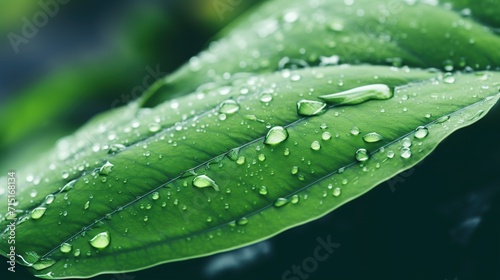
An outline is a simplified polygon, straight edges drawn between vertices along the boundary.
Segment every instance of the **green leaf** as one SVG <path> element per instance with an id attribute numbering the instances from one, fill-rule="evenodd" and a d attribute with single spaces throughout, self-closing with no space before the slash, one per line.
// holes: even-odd
<path id="1" fill-rule="evenodd" d="M 100 116 L 73 135 L 58 142 L 56 150 L 31 169 L 19 173 L 17 193 L 16 255 L 40 278 L 86 277 L 106 272 L 135 270 L 166 262 L 206 255 L 243 246 L 272 236 L 286 229 L 320 217 L 369 190 L 381 182 L 421 161 L 449 134 L 480 119 L 498 100 L 499 73 L 493 72 L 456 74 L 375 66 L 341 66 L 312 68 L 258 75 L 234 80 L 231 85 L 218 87 L 165 102 L 153 108 L 141 108 L 135 103 Z M 367 86 L 371 96 L 383 88 L 381 84 L 388 86 L 394 93 L 392 99 L 370 100 L 354 105 L 327 103 L 336 100 L 331 94 L 345 91 Z M 315 105 L 307 107 L 308 116 L 299 115 L 297 103 L 304 100 L 327 102 L 326 110 L 311 110 Z M 10 216 L 3 214 L 1 223 L 3 240 L 8 240 Z M 0 194 L 0 209 L 7 209 L 7 193 Z M 1 242 L 0 250 L 6 256 L 10 250 L 7 242 Z"/>
<path id="2" fill-rule="evenodd" d="M 253 12 L 241 18 L 222 33 L 224 37 L 218 41 L 211 43 L 209 48 L 193 58 L 176 72 L 160 81 L 158 86 L 163 86 L 144 105 L 152 107 L 167 99 L 173 94 L 189 93 L 204 83 L 204 89 L 212 83 L 226 83 L 247 73 L 268 73 L 284 68 L 339 64 L 369 64 L 417 67 L 426 68 L 433 67 L 448 71 L 457 70 L 484 70 L 500 68 L 500 39 L 496 31 L 480 24 L 475 20 L 486 22 L 498 21 L 498 1 L 474 1 L 456 0 L 454 5 L 448 4 L 434 5 L 426 3 L 432 1 L 388 1 L 359 0 L 346 2 L 340 0 L 319 1 L 312 3 L 301 0 L 277 0 L 266 2 Z M 472 16 L 463 14 L 461 8 L 470 7 Z"/>

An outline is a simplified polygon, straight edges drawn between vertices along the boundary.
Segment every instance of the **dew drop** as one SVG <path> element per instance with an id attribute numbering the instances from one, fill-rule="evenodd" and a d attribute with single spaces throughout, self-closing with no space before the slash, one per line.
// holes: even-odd
<path id="1" fill-rule="evenodd" d="M 448 115 L 441 117 L 436 120 L 436 123 L 443 123 L 449 120 L 450 116 Z"/>
<path id="2" fill-rule="evenodd" d="M 315 140 L 315 141 L 312 142 L 310 148 L 311 146 L 311 149 L 316 151 L 319 150 L 320 150 L 321 146 L 319 142 Z"/>
<path id="3" fill-rule="evenodd" d="M 415 134 L 415 138 L 420 139 L 421 139 L 425 138 L 428 134 L 428 128 L 424 126 L 420 126 L 416 128 Z"/>
<path id="4" fill-rule="evenodd" d="M 221 103 L 221 104 L 219 108 L 219 113 L 224 114 L 233 114 L 237 112 L 240 108 L 240 105 L 234 100 L 230 99 Z"/>
<path id="5" fill-rule="evenodd" d="M 406 137 L 402 140 L 402 144 L 404 148 L 408 148 L 411 147 L 412 143 L 410 139 L 411 138 Z"/>
<path id="6" fill-rule="evenodd" d="M 76 257 L 80 256 L 81 252 L 80 249 L 75 249 L 74 254 L 75 258 Z"/>
<path id="7" fill-rule="evenodd" d="M 368 143 L 373 143 L 378 142 L 384 139 L 383 138 L 380 134 L 379 134 L 375 132 L 371 132 L 363 136 L 363 140 Z"/>
<path id="8" fill-rule="evenodd" d="M 248 224 L 248 219 L 245 217 L 242 218 L 237 220 L 236 224 L 239 225 L 244 225 Z"/>
<path id="9" fill-rule="evenodd" d="M 50 204 L 54 201 L 55 197 L 53 194 L 48 194 L 45 199 L 45 204 L 49 205 Z"/>
<path id="10" fill-rule="evenodd" d="M 239 157 L 239 150 L 241 149 L 237 148 L 233 148 L 235 149 L 231 149 L 228 153 L 228 158 L 233 161 L 237 161 Z"/>
<path id="11" fill-rule="evenodd" d="M 51 259 L 42 259 L 31 266 L 36 270 L 42 270 L 47 268 L 50 267 L 56 263 L 56 261 Z"/>
<path id="12" fill-rule="evenodd" d="M 276 145 L 284 141 L 289 137 L 287 129 L 281 126 L 275 126 L 270 129 L 267 134 L 265 138 L 264 143 L 270 145 Z"/>
<path id="13" fill-rule="evenodd" d="M 332 137 L 331 133 L 326 131 L 322 133 L 322 140 L 326 141 L 331 139 Z"/>
<path id="14" fill-rule="evenodd" d="M 106 232 L 102 232 L 94 236 L 89 242 L 91 246 L 98 249 L 102 249 L 107 247 L 109 245 L 110 241 L 110 237 L 109 232 L 105 231 Z"/>
<path id="15" fill-rule="evenodd" d="M 326 112 L 326 108 L 327 104 L 323 102 L 308 100 L 300 100 L 297 104 L 297 111 L 299 115 L 306 116 L 313 116 L 320 115 Z"/>
<path id="16" fill-rule="evenodd" d="M 297 174 L 299 169 L 298 166 L 293 166 L 291 170 L 291 174 L 295 174 L 293 175 Z"/>
<path id="17" fill-rule="evenodd" d="M 299 196 L 296 194 L 292 196 L 290 200 L 291 203 L 294 204 L 298 203 L 299 201 Z"/>
<path id="18" fill-rule="evenodd" d="M 289 200 L 285 198 L 279 198 L 274 202 L 274 206 L 277 207 L 281 207 L 285 205 L 289 202 Z"/>
<path id="19" fill-rule="evenodd" d="M 290 155 L 290 150 L 287 148 L 285 148 L 283 154 L 286 156 Z"/>
<path id="20" fill-rule="evenodd" d="M 267 195 L 268 193 L 267 187 L 263 186 L 262 185 L 259 189 L 259 194 L 263 195 Z"/>
<path id="21" fill-rule="evenodd" d="M 156 123 L 151 123 L 149 126 L 149 131 L 153 133 L 156 132 L 158 132 L 161 128 L 160 124 Z"/>
<path id="22" fill-rule="evenodd" d="M 266 157 L 264 154 L 259 154 L 258 156 L 258 160 L 261 161 L 265 161 Z"/>
<path id="23" fill-rule="evenodd" d="M 271 100 L 272 102 L 273 97 L 271 93 L 266 91 L 262 93 L 261 93 L 260 97 L 260 101 L 266 103 L 270 102 Z"/>
<path id="24" fill-rule="evenodd" d="M 393 95 L 393 93 L 387 85 L 383 84 L 372 84 L 351 89 L 346 91 L 325 95 L 318 97 L 329 103 L 337 104 L 342 105 L 350 105 L 362 103 L 369 100 L 385 100 L 391 98 Z"/>
<path id="25" fill-rule="evenodd" d="M 361 148 L 356 151 L 355 156 L 356 160 L 360 161 L 361 162 L 365 161 L 369 159 L 369 157 L 368 153 L 366 149 Z"/>
<path id="26" fill-rule="evenodd" d="M 401 157 L 406 159 L 410 158 L 412 154 L 410 148 L 406 147 L 403 147 L 401 150 L 401 154 L 400 152 Z"/>
<path id="27" fill-rule="evenodd" d="M 84 206 L 84 210 L 88 209 L 90 206 L 90 201 L 87 201 Z"/>
<path id="28" fill-rule="evenodd" d="M 358 127 L 353 127 L 350 131 L 351 134 L 355 136 L 359 135 L 360 131 Z"/>
<path id="29" fill-rule="evenodd" d="M 246 160 L 245 156 L 239 156 L 237 160 L 236 161 L 237 164 L 240 165 L 244 164 L 245 162 L 245 158 Z"/>
<path id="30" fill-rule="evenodd" d="M 46 208 L 44 207 L 38 207 L 34 209 L 33 209 L 30 216 L 33 219 L 40 219 L 44 214 L 46 210 Z"/>
<path id="31" fill-rule="evenodd" d="M 215 181 L 213 180 L 209 177 L 205 175 L 198 175 L 200 176 L 196 176 L 193 180 L 193 185 L 198 188 L 212 187 L 215 191 L 219 191 L 219 188 Z"/>
<path id="32" fill-rule="evenodd" d="M 101 167 L 99 171 L 100 174 L 103 175 L 109 175 L 111 173 L 112 169 L 114 166 L 113 164 L 108 161 L 106 161 L 106 163 L 102 166 Z"/>
<path id="33" fill-rule="evenodd" d="M 68 253 L 71 252 L 72 248 L 72 245 L 68 243 L 63 243 L 60 247 L 60 251 L 64 253 Z"/>
<path id="34" fill-rule="evenodd" d="M 337 197 L 341 195 L 341 188 L 339 187 L 335 187 L 337 188 L 334 188 L 332 193 L 333 195 L 333 196 Z"/>
<path id="35" fill-rule="evenodd" d="M 122 151 L 126 149 L 126 147 L 124 145 L 120 144 L 112 144 L 109 149 L 108 152 L 108 154 L 117 153 Z"/>
<path id="36" fill-rule="evenodd" d="M 154 192 L 152 195 L 152 199 L 155 200 L 159 199 L 160 195 L 159 196 L 159 192 Z"/>
<path id="37" fill-rule="evenodd" d="M 449 84 L 453 84 L 455 82 L 455 78 L 452 73 L 445 73 L 443 80 L 443 82 Z"/>
<path id="38" fill-rule="evenodd" d="M 395 155 L 394 151 L 391 150 L 387 152 L 387 157 L 389 158 L 393 158 Z"/>

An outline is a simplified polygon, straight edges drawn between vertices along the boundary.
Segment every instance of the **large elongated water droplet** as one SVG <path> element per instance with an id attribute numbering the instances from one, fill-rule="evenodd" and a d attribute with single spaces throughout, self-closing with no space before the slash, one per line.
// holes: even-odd
<path id="1" fill-rule="evenodd" d="M 33 209 L 31 213 L 31 218 L 33 219 L 37 219 L 41 218 L 44 214 L 46 210 L 46 208 L 44 207 L 38 207 L 34 209 Z"/>
<path id="2" fill-rule="evenodd" d="M 306 116 L 314 116 L 322 114 L 326 112 L 326 108 L 327 104 L 323 102 L 308 100 L 300 100 L 297 104 L 297 111 L 299 115 Z"/>
<path id="3" fill-rule="evenodd" d="M 41 260 L 32 265 L 32 267 L 36 270 L 42 270 L 47 268 L 50 267 L 56 263 L 56 261 L 51 259 L 44 259 L 42 260 Z"/>
<path id="4" fill-rule="evenodd" d="M 375 132 L 371 132 L 363 136 L 363 140 L 368 143 L 372 143 L 381 141 L 384 138 L 381 135 Z"/>
<path id="5" fill-rule="evenodd" d="M 274 202 L 274 206 L 277 207 L 281 207 L 285 205 L 289 202 L 289 200 L 285 198 L 279 198 Z"/>
<path id="6" fill-rule="evenodd" d="M 219 188 L 215 181 L 209 177 L 205 175 L 198 175 L 200 176 L 196 176 L 193 180 L 193 184 L 194 186 L 199 188 L 212 187 L 215 191 L 219 191 Z"/>
<path id="7" fill-rule="evenodd" d="M 264 143 L 270 145 L 276 145 L 284 141 L 288 138 L 289 135 L 287 129 L 281 126 L 275 126 L 270 129 L 267 134 L 265 138 Z"/>
<path id="8" fill-rule="evenodd" d="M 219 113 L 226 114 L 233 114 L 237 112 L 240 108 L 239 104 L 234 100 L 229 99 L 221 103 L 219 110 Z"/>
<path id="9" fill-rule="evenodd" d="M 94 247 L 94 248 L 101 249 L 105 248 L 109 245 L 110 241 L 110 237 L 109 232 L 105 231 L 106 232 L 102 232 L 96 235 L 89 241 L 90 245 Z"/>
<path id="10" fill-rule="evenodd" d="M 351 89 L 346 91 L 325 95 L 318 97 L 321 99 L 325 100 L 326 102 L 341 105 L 350 105 L 357 104 L 371 100 L 385 100 L 391 98 L 393 95 L 393 93 L 387 85 L 383 84 L 372 84 Z"/>

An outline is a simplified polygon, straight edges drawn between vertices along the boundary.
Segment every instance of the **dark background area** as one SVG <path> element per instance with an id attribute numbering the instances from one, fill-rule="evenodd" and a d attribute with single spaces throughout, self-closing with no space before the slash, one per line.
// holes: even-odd
<path id="1" fill-rule="evenodd" d="M 313 255 L 314 249 L 319 245 L 317 238 L 326 240 L 329 235 L 332 241 L 341 245 L 324 261 L 318 263 L 317 270 L 306 274 L 308 278 L 291 275 L 284 279 L 437 279 L 441 280 L 500 279 L 500 153 L 498 121 L 500 110 L 498 103 L 489 115 L 473 126 L 460 130 L 444 141 L 423 163 L 320 219 L 282 233 L 262 243 L 231 252 L 190 260 L 165 264 L 137 272 L 101 275 L 94 278 L 103 280 L 190 279 L 282 279 L 284 273 Z M 3 117 L 1 129 L 7 133 L 0 137 L 1 167 L 9 166 L 27 154 L 40 152 L 52 146 L 56 139 L 73 131 L 96 113 L 110 109 L 113 102 L 136 85 L 141 85 L 147 66 L 155 68 L 158 64 L 162 72 L 169 73 L 204 48 L 212 36 L 256 1 L 244 1 L 221 18 L 214 9 L 213 2 L 204 0 L 166 1 L 113 0 L 109 1 L 70 1 L 25 45 L 21 45 L 16 55 L 6 36 L 9 32 L 19 33 L 22 17 L 31 17 L 39 8 L 36 3 L 30 5 L 20 1 L 17 8 L 3 6 L 0 25 L 0 111 L 23 105 L 25 98 L 42 100 L 26 131 L 10 131 L 7 126 L 16 121 L 15 116 Z M 7 271 L 8 264 L 3 261 L 0 270 L 0 279 L 32 279 L 32 275 L 18 265 L 16 274 Z M 92 73 L 105 66 L 116 70 L 106 82 L 94 77 Z M 60 92 L 47 91 L 57 87 L 60 73 L 69 73 L 70 84 Z M 65 99 L 69 100 L 63 110 L 54 112 L 50 105 Z M 77 95 L 69 91 L 81 88 L 78 80 L 84 81 L 87 87 Z"/>

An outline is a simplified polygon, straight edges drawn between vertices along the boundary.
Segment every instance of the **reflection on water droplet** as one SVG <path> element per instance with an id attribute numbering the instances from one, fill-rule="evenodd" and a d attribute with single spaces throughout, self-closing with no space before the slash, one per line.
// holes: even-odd
<path id="1" fill-rule="evenodd" d="M 311 144 L 311 149 L 316 151 L 319 150 L 320 150 L 321 146 L 319 142 L 315 140 L 315 142 L 314 140 Z"/>
<path id="2" fill-rule="evenodd" d="M 385 100 L 391 98 L 393 95 L 393 93 L 387 85 L 381 84 L 372 84 L 351 89 L 346 91 L 325 95 L 318 97 L 321 99 L 325 100 L 326 102 L 341 105 L 349 105 L 358 104 L 370 100 Z"/>
<path id="3" fill-rule="evenodd" d="M 33 219 L 37 219 L 41 218 L 44 214 L 46 210 L 46 208 L 44 207 L 38 207 L 34 209 L 33 209 L 31 213 L 31 216 L 29 216 Z"/>
<path id="4" fill-rule="evenodd" d="M 72 249 L 72 245 L 68 243 L 63 243 L 60 247 L 60 251 L 64 253 L 69 253 Z"/>
<path id="5" fill-rule="evenodd" d="M 365 161 L 369 159 L 369 157 L 368 153 L 366 149 L 365 149 L 362 148 L 357 150 L 355 156 L 356 160 L 360 161 L 361 162 Z"/>
<path id="6" fill-rule="evenodd" d="M 200 176 L 196 176 L 193 180 L 193 184 L 194 186 L 199 188 L 212 187 L 215 191 L 219 191 L 219 188 L 215 181 L 213 180 L 209 177 L 205 175 L 198 175 Z"/>
<path id="7" fill-rule="evenodd" d="M 221 103 L 219 110 L 219 113 L 224 114 L 233 114 L 237 112 L 240 108 L 239 104 L 234 100 L 229 99 Z"/>
<path id="8" fill-rule="evenodd" d="M 383 141 L 383 137 L 379 134 L 375 132 L 371 132 L 363 136 L 363 140 L 368 143 L 372 143 L 381 141 L 382 139 Z"/>
<path id="9" fill-rule="evenodd" d="M 297 104 L 297 111 L 299 115 L 306 116 L 313 116 L 320 115 L 326 112 L 326 108 L 327 104 L 323 102 L 308 100 L 300 100 Z"/>
<path id="10" fill-rule="evenodd" d="M 415 136 L 417 139 L 421 139 L 425 138 L 428 134 L 428 128 L 424 126 L 421 126 L 417 127 L 417 128 L 415 132 Z"/>
<path id="11" fill-rule="evenodd" d="M 287 129 L 281 126 L 275 126 L 270 129 L 267 134 L 265 138 L 264 143 L 270 145 L 276 145 L 284 141 L 289 137 Z"/>
<path id="12" fill-rule="evenodd" d="M 106 232 L 102 232 L 94 236 L 89 242 L 91 246 L 98 249 L 102 249 L 107 247 L 109 245 L 110 241 L 110 237 L 109 232 L 105 231 Z"/>
<path id="13" fill-rule="evenodd" d="M 274 202 L 274 206 L 277 207 L 281 207 L 285 205 L 289 202 L 289 200 L 285 198 L 279 198 Z"/>

